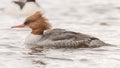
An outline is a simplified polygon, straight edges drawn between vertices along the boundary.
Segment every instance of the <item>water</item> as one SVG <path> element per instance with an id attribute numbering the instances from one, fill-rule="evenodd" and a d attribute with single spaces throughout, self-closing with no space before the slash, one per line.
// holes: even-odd
<path id="1" fill-rule="evenodd" d="M 67 0 L 51 0 L 53 1 L 47 0 L 37 0 L 41 7 L 42 11 L 47 18 L 48 18 L 50 23 L 52 24 L 53 28 L 61 28 L 69 30 L 83 33 L 91 35 L 97 37 L 106 42 L 111 44 L 118 45 L 116 46 L 107 46 L 96 48 L 88 48 L 68 49 L 44 49 L 44 51 L 37 53 L 30 53 L 30 50 L 26 49 L 24 44 L 24 40 L 27 35 L 31 31 L 28 29 L 11 29 L 10 27 L 13 25 L 19 24 L 23 22 L 24 22 L 25 17 L 12 17 L 2 13 L 1 11 L 0 16 L 0 21 L 1 25 L 0 30 L 0 68 L 89 68 L 119 68 L 120 66 L 120 49 L 119 44 L 120 46 L 120 39 L 119 41 L 120 35 L 120 29 L 119 31 L 120 25 L 120 4 L 119 6 L 120 1 L 116 0 Z M 3 4 L 2 4 L 1 6 L 8 6 Z"/>

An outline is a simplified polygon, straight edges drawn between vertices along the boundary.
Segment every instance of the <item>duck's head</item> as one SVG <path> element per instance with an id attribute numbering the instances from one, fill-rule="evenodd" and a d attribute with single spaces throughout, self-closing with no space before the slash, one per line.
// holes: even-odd
<path id="1" fill-rule="evenodd" d="M 25 23 L 24 21 L 24 25 L 30 27 L 32 30 L 32 32 L 30 33 L 38 35 L 40 34 L 43 34 L 44 30 L 47 30 L 51 28 L 51 26 L 48 22 L 46 18 L 45 19 L 40 11 L 37 11 L 36 13 L 26 18 Z"/>

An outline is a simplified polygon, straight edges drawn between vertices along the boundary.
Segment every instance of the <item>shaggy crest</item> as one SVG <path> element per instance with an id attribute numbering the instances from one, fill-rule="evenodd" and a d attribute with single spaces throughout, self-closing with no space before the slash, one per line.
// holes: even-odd
<path id="1" fill-rule="evenodd" d="M 36 13 L 30 16 L 25 20 L 24 25 L 29 25 L 30 23 L 39 22 L 40 28 L 43 28 L 41 29 L 46 30 L 51 28 L 51 26 L 48 22 L 48 20 L 44 17 L 43 16 L 41 12 L 39 11 L 36 12 Z"/>

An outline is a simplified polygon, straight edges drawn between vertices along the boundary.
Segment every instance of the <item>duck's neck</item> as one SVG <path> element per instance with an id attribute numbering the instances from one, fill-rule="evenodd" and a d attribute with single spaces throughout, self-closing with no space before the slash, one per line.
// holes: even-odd
<path id="1" fill-rule="evenodd" d="M 35 35 L 43 35 L 44 30 L 40 29 L 32 29 L 32 32 L 31 33 Z"/>

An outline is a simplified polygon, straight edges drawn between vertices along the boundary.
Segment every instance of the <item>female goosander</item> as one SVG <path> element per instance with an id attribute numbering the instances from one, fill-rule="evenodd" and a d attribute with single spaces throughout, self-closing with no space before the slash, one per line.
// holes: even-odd
<path id="1" fill-rule="evenodd" d="M 39 11 L 37 12 L 31 16 L 30 16 L 25 20 L 24 25 L 30 27 L 32 30 L 31 34 L 27 36 L 26 41 L 25 39 L 25 44 L 26 44 L 28 48 L 33 49 L 31 48 L 44 47 L 55 47 L 59 48 L 59 47 L 69 48 L 73 47 L 72 48 L 76 47 L 74 48 L 78 47 L 76 48 L 81 47 L 79 48 L 88 47 L 98 47 L 108 45 L 110 44 L 105 43 L 97 38 L 87 35 L 80 33 L 69 31 L 62 29 L 51 29 L 50 30 L 51 26 L 47 21 L 45 18 L 46 17 L 43 17 L 41 13 Z"/>

